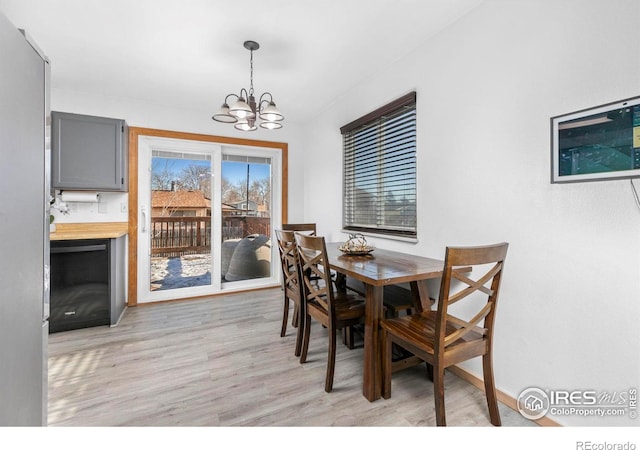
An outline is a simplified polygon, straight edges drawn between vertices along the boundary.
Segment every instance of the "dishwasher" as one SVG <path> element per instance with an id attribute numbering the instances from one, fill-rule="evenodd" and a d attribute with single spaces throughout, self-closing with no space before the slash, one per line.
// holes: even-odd
<path id="1" fill-rule="evenodd" d="M 103 239 L 51 241 L 50 254 L 51 281 L 50 294 L 50 333 L 110 324 L 110 313 L 109 264 L 110 260 L 109 251 L 109 240 Z"/>

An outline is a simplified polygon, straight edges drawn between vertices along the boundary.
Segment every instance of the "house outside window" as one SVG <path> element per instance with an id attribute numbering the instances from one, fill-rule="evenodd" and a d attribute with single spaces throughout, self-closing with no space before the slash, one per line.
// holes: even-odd
<path id="1" fill-rule="evenodd" d="M 344 231 L 377 234 L 415 239 L 417 235 L 416 180 L 416 93 L 412 92 L 342 127 L 343 143 L 343 226 Z"/>

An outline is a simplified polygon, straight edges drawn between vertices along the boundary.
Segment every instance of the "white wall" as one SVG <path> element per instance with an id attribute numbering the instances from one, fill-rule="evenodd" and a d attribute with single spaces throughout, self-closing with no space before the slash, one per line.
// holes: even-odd
<path id="1" fill-rule="evenodd" d="M 66 202 L 69 209 L 69 214 L 61 214 L 57 209 L 50 209 L 55 218 L 55 223 L 84 223 L 107 222 L 128 222 L 128 216 L 127 210 L 128 206 L 128 194 L 117 192 L 100 192 L 99 202 Z M 56 190 L 56 195 L 60 195 L 60 191 Z"/>
<path id="2" fill-rule="evenodd" d="M 298 168 L 303 164 L 298 129 L 294 121 L 285 120 L 283 128 L 279 130 L 267 131 L 260 129 L 250 133 L 236 131 L 232 126 L 214 122 L 210 117 L 219 108 L 218 104 L 212 101 L 211 110 L 203 111 L 187 109 L 177 109 L 158 104 L 152 104 L 125 98 L 106 97 L 98 93 L 53 89 L 51 95 L 51 110 L 125 119 L 129 126 L 242 138 L 288 143 L 289 151 L 289 220 L 302 220 L 303 214 L 302 205 L 302 190 L 297 187 L 302 186 L 302 173 Z M 71 204 L 71 215 L 61 215 L 55 210 L 56 223 L 120 222 L 128 220 L 128 214 L 120 211 L 123 202 L 127 203 L 127 194 L 113 193 L 102 194 L 101 204 Z"/>
<path id="3" fill-rule="evenodd" d="M 341 239 L 341 139 L 339 127 L 409 91 L 417 90 L 419 242 L 415 244 L 376 239 L 376 246 L 415 254 L 443 257 L 445 245 L 485 244 L 504 240 L 510 243 L 497 322 L 494 363 L 497 387 L 514 398 L 526 387 L 617 392 L 640 386 L 640 345 L 637 328 L 640 311 L 640 211 L 636 208 L 628 180 L 559 185 L 550 185 L 550 117 L 640 94 L 640 42 L 636 26 L 640 21 L 640 3 L 636 0 L 487 0 L 483 5 L 428 42 L 417 45 L 414 52 L 354 87 L 312 122 L 305 131 L 304 220 L 318 223 L 319 232 L 334 240 Z M 551 418 L 564 425 L 639 425 L 628 418 L 583 418 L 573 415 Z M 464 367 L 481 377 L 479 361 Z"/>

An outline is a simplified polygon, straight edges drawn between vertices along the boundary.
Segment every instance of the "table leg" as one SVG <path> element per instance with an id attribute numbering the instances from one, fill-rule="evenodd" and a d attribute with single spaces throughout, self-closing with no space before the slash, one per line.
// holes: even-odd
<path id="1" fill-rule="evenodd" d="M 337 274 L 336 272 L 335 285 L 337 290 L 342 292 L 346 292 L 346 288 L 347 282 L 346 275 L 343 274 L 338 272 Z"/>
<path id="2" fill-rule="evenodd" d="M 366 284 L 366 302 L 365 321 L 364 344 L 363 395 L 370 401 L 375 401 L 381 397 L 381 393 L 382 373 L 381 368 L 382 354 L 380 343 L 379 323 L 383 316 L 383 286 L 373 286 Z"/>
<path id="3" fill-rule="evenodd" d="M 431 310 L 431 302 L 426 279 L 416 281 L 410 282 L 410 284 L 415 306 L 416 304 L 416 312 L 420 313 L 426 310 L 427 311 Z"/>

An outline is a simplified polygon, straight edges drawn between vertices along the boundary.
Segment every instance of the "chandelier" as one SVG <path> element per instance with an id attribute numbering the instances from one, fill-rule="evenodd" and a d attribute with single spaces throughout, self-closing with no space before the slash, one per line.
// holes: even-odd
<path id="1" fill-rule="evenodd" d="M 284 117 L 276 107 L 270 92 L 266 92 L 261 95 L 257 104 L 254 96 L 253 79 L 253 51 L 259 49 L 259 44 L 254 41 L 244 41 L 244 47 L 250 51 L 250 87 L 248 91 L 242 87 L 239 95 L 233 94 L 228 94 L 225 98 L 220 110 L 212 116 L 213 120 L 224 123 L 232 123 L 236 129 L 243 131 L 253 131 L 257 129 L 256 123 L 258 118 L 260 119 L 260 127 L 271 130 L 281 128 Z M 229 98 L 236 99 L 231 108 L 229 105 Z"/>

